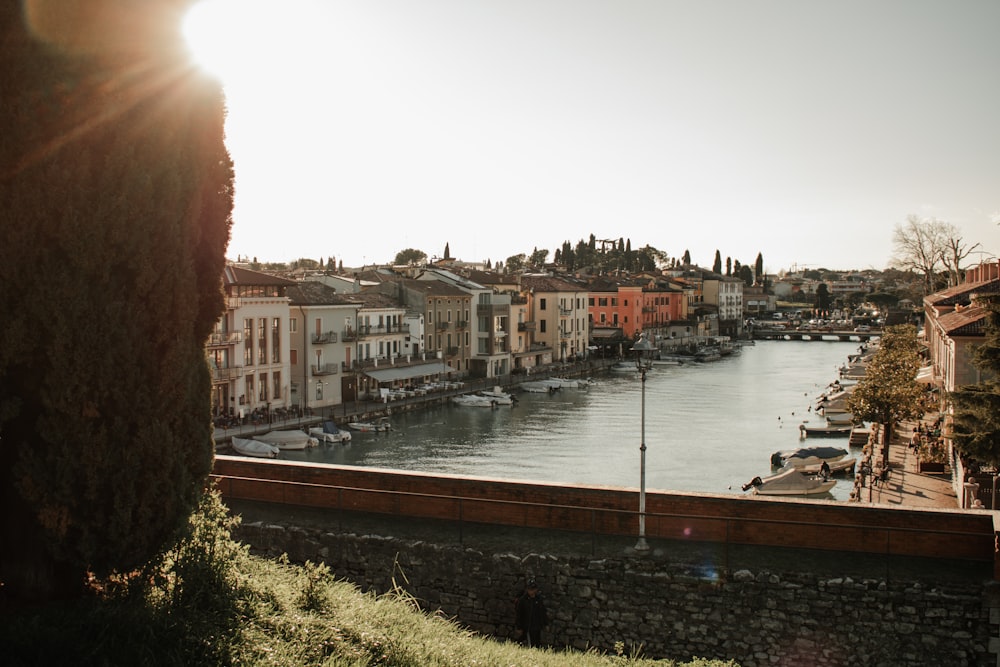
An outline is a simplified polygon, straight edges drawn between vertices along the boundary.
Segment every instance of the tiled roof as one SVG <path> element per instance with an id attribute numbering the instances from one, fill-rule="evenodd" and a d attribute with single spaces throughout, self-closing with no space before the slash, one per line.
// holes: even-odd
<path id="1" fill-rule="evenodd" d="M 989 311 L 983 308 L 973 306 L 959 309 L 941 316 L 938 320 L 938 325 L 950 336 L 970 336 L 983 335 L 987 316 Z"/>
<path id="2" fill-rule="evenodd" d="M 970 303 L 973 294 L 991 294 L 1000 292 L 1000 280 L 995 279 L 971 283 L 964 283 L 929 295 L 924 298 L 925 305 L 947 305 L 966 304 Z"/>
<path id="3" fill-rule="evenodd" d="M 255 271 L 230 264 L 225 267 L 223 277 L 225 286 L 238 285 L 254 285 L 259 286 L 266 285 L 289 286 L 297 284 L 294 281 L 268 274 Z"/>
<path id="4" fill-rule="evenodd" d="M 360 305 L 357 300 L 338 293 L 334 288 L 317 281 L 303 281 L 289 287 L 286 292 L 292 305 Z"/>
<path id="5" fill-rule="evenodd" d="M 527 290 L 533 290 L 536 292 L 576 292 L 587 291 L 586 287 L 572 283 L 566 280 L 552 276 L 542 276 L 526 275 L 521 278 L 522 291 Z"/>

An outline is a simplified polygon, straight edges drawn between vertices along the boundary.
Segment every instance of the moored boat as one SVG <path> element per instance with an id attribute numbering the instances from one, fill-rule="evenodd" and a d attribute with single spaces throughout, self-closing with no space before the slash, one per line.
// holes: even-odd
<path id="1" fill-rule="evenodd" d="M 771 455 L 771 466 L 777 468 L 792 467 L 804 473 L 821 473 L 825 462 L 828 474 L 852 471 L 856 465 L 856 458 L 849 454 L 847 450 L 839 447 L 825 446 L 817 446 L 813 447 L 806 447 L 789 450 L 780 450 Z"/>
<path id="2" fill-rule="evenodd" d="M 283 450 L 301 450 L 318 445 L 318 439 L 302 431 L 296 430 L 283 430 L 281 431 L 272 431 L 261 435 L 255 436 L 255 439 L 267 443 L 274 445 Z"/>
<path id="3" fill-rule="evenodd" d="M 241 455 L 264 458 L 276 458 L 280 452 L 279 448 L 275 445 L 257 440 L 244 438 L 233 437 L 231 443 L 234 450 Z"/>
<path id="4" fill-rule="evenodd" d="M 383 417 L 374 422 L 350 422 L 347 424 L 350 429 L 361 432 L 383 432 L 391 430 L 391 426 L 387 419 Z"/>
<path id="5" fill-rule="evenodd" d="M 799 428 L 801 437 L 816 436 L 826 437 L 845 436 L 849 436 L 853 427 L 851 424 L 839 424 L 824 426 L 808 426 L 804 424 L 800 424 Z"/>
<path id="6" fill-rule="evenodd" d="M 461 406 L 472 407 L 482 407 L 491 408 L 494 406 L 494 402 L 490 398 L 476 394 L 455 395 L 451 400 L 453 404 Z"/>
<path id="7" fill-rule="evenodd" d="M 499 386 L 495 386 L 490 390 L 484 390 L 479 392 L 480 395 L 489 399 L 496 405 L 513 405 L 515 401 L 514 397 L 510 394 L 505 392 Z"/>
<path id="8" fill-rule="evenodd" d="M 752 489 L 755 495 L 806 496 L 827 494 L 836 484 L 835 480 L 823 479 L 819 476 L 805 474 L 792 467 L 786 467 L 776 474 L 764 477 L 756 477 L 742 487 L 744 491 Z"/>
<path id="9" fill-rule="evenodd" d="M 351 434 L 347 431 L 336 426 L 334 422 L 330 421 L 325 421 L 322 427 L 312 427 L 309 432 L 311 436 L 317 438 L 320 442 L 327 443 L 345 443 L 351 441 Z"/>

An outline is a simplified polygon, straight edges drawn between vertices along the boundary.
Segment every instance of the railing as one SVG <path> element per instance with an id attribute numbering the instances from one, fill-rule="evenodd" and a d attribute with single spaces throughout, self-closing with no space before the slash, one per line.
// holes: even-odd
<path id="1" fill-rule="evenodd" d="M 570 316 L 572 313 L 572 309 L 568 307 L 560 306 L 558 308 L 560 316 Z"/>
<path id="2" fill-rule="evenodd" d="M 225 346 L 240 343 L 242 340 L 242 332 L 223 332 L 219 333 L 211 333 L 206 343 L 209 346 Z"/>
<path id="3" fill-rule="evenodd" d="M 335 363 L 327 363 L 329 364 L 315 365 L 311 365 L 311 374 L 314 376 L 319 376 L 337 374 L 339 369 L 339 365 Z"/>
<path id="4" fill-rule="evenodd" d="M 363 337 L 381 335 L 406 334 L 410 333 L 410 324 L 397 324 L 395 325 L 385 325 L 363 326 L 345 329 L 342 333 L 342 340 L 347 341 L 355 341 Z"/>
<path id="5" fill-rule="evenodd" d="M 212 377 L 213 381 L 226 381 L 236 379 L 243 376 L 244 371 L 244 367 L 229 367 L 227 368 L 212 368 Z"/>
<path id="6" fill-rule="evenodd" d="M 518 331 L 522 332 L 529 331 L 536 331 L 536 322 L 532 321 L 528 321 L 524 322 L 518 322 Z"/>
<path id="7" fill-rule="evenodd" d="M 336 343 L 338 340 L 338 333 L 333 331 L 318 333 L 313 333 L 311 339 L 313 344 L 319 344 Z"/>

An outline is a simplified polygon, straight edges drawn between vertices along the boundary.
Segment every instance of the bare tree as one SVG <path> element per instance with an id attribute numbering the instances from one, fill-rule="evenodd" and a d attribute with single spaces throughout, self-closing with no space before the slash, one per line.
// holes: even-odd
<path id="1" fill-rule="evenodd" d="M 982 245 L 978 242 L 970 246 L 966 247 L 960 234 L 960 230 L 954 225 L 945 223 L 946 232 L 945 245 L 942 254 L 942 262 L 947 270 L 949 277 L 949 286 L 954 286 L 963 283 L 961 262 Z"/>
<path id="2" fill-rule="evenodd" d="M 948 224 L 933 218 L 923 219 L 911 213 L 904 224 L 897 224 L 893 235 L 894 253 L 891 263 L 895 268 L 914 271 L 923 275 L 924 294 L 929 294 L 934 291 L 936 283 L 936 274 L 944 265 L 943 258 L 947 247 L 948 231 Z"/>

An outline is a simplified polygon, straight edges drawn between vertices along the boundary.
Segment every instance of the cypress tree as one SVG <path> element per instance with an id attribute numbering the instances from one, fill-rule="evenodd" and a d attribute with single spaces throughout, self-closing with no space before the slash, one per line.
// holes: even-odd
<path id="1" fill-rule="evenodd" d="M 209 394 L 211 385 L 203 345 L 223 307 L 221 277 L 232 212 L 232 163 L 223 142 L 224 109 L 220 85 L 201 76 L 182 57 L 177 29 L 183 4 L 175 0 L 95 6 L 100 3 L 37 2 L 33 15 L 11 0 L 0 4 L 0 83 L 5 102 L 0 108 L 0 211 L 5 239 L 0 246 L 0 311 L 6 316 L 0 342 L 0 483 L 4 509 L 0 521 L 0 577 L 5 595 L 41 600 L 78 594 L 89 571 L 99 576 L 140 566 L 177 536 L 203 491 L 213 460 Z"/>

